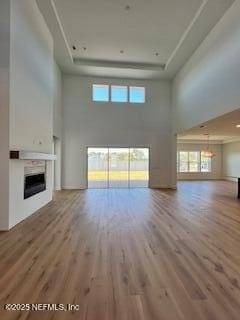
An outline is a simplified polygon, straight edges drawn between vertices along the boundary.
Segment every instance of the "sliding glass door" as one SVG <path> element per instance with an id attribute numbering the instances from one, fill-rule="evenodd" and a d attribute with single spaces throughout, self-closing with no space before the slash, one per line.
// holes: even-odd
<path id="1" fill-rule="evenodd" d="M 88 148 L 88 188 L 129 188 L 148 187 L 149 177 L 149 148 L 112 148 Z"/>
<path id="2" fill-rule="evenodd" d="M 134 188 L 135 187 L 148 187 L 149 175 L 149 149 L 147 148 L 130 148 L 130 158 L 129 165 L 130 163 L 129 175 L 129 179 L 130 187 Z"/>
<path id="3" fill-rule="evenodd" d="M 109 148 L 109 188 L 127 188 L 129 185 L 129 148 Z"/>
<path id="4" fill-rule="evenodd" d="M 108 172 L 109 172 L 108 168 L 109 164 L 108 157 L 108 148 L 88 148 L 88 188 L 108 188 L 108 179 L 109 181 Z"/>

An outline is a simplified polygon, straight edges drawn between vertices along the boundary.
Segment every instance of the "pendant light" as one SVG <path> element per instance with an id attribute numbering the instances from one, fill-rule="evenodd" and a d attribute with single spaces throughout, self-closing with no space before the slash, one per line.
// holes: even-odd
<path id="1" fill-rule="evenodd" d="M 203 150 L 203 154 L 206 158 L 207 157 L 211 158 L 215 156 L 215 153 L 214 155 L 213 151 L 210 150 L 210 145 L 209 140 L 210 136 L 209 134 L 205 134 L 207 137 L 207 148 L 204 152 Z"/>

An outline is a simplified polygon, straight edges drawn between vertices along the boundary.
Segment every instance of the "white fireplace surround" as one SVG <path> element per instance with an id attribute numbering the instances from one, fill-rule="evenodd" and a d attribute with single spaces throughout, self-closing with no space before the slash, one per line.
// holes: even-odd
<path id="1" fill-rule="evenodd" d="M 10 162 L 10 191 L 9 198 L 9 225 L 8 230 L 14 226 L 18 223 L 25 219 L 40 208 L 45 205 L 52 200 L 53 181 L 52 179 L 53 161 L 46 161 L 46 190 L 45 190 L 30 197 L 31 198 L 24 199 L 23 194 L 24 190 L 25 168 L 29 166 L 29 162 L 32 162 L 32 160 L 25 160 L 12 159 Z"/>

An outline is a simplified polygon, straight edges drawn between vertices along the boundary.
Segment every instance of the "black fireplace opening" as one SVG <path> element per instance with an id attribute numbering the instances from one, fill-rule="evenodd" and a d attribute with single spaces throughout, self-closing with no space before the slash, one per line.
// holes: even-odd
<path id="1" fill-rule="evenodd" d="M 46 190 L 46 184 L 45 173 L 41 173 L 37 174 L 25 175 L 24 188 L 24 199 L 26 199 L 32 197 L 32 196 L 45 190 Z"/>

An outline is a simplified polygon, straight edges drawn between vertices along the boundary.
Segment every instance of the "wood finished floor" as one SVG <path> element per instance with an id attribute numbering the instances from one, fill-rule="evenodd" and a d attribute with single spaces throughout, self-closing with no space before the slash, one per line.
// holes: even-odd
<path id="1" fill-rule="evenodd" d="M 54 201 L 9 232 L 0 233 L 0 319 L 60 320 L 64 319 L 95 320 L 240 320 L 240 201 L 236 200 L 236 184 L 227 182 L 180 182 L 178 191 L 165 191 L 145 189 L 65 191 L 56 194 Z M 71 303 L 80 305 L 80 311 L 74 313 L 66 312 L 16 312 L 4 311 L 2 306 L 6 303 Z"/>

